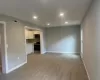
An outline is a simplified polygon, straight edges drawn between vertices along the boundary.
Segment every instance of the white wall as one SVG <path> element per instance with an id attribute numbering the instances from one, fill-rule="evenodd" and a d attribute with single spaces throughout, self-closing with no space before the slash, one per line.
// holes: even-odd
<path id="1" fill-rule="evenodd" d="M 54 52 L 61 53 L 80 53 L 80 26 L 68 26 L 64 27 L 60 27 L 48 28 L 46 30 L 46 48 L 47 52 L 52 52 L 56 53 Z"/>
<path id="2" fill-rule="evenodd" d="M 0 24 L 0 67 L 2 65 L 1 62 L 2 64 L 1 53 L 1 40 L 2 33 L 1 29 L 2 31 L 2 26 L 4 25 Z"/>
<path id="3" fill-rule="evenodd" d="M 43 40 L 42 38 L 43 41 L 42 40 L 43 47 L 43 54 L 46 53 L 46 30 L 47 29 L 43 28 L 43 32 L 41 33 L 43 37 Z"/>
<path id="4" fill-rule="evenodd" d="M 82 53 L 84 63 L 86 66 L 86 67 L 90 80 L 100 80 L 100 0 L 94 0 L 84 20 L 82 23 L 82 26 L 81 24 L 83 31 L 83 55 Z"/>
<path id="5" fill-rule="evenodd" d="M 26 43 L 26 49 L 27 55 L 33 53 L 34 53 L 34 44 L 32 43 Z"/>
<path id="6" fill-rule="evenodd" d="M 43 31 L 42 28 L 35 27 L 37 26 L 32 24 L 31 24 L 27 22 L 20 20 L 19 20 L 15 18 L 4 15 L 0 15 L 0 21 L 5 21 L 7 23 L 6 30 L 8 48 L 7 51 L 7 56 L 8 68 L 8 72 L 14 68 L 20 65 L 20 64 L 24 64 L 22 63 L 26 62 L 26 57 L 25 42 L 25 26 L 33 27 L 37 29 L 41 29 L 39 30 Z M 18 20 L 17 24 L 15 21 L 14 23 L 14 20 Z M 44 45 L 43 46 L 44 48 Z"/>

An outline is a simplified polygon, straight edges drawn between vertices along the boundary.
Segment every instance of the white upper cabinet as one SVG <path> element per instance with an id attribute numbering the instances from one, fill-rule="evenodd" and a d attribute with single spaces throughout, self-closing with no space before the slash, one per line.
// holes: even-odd
<path id="1" fill-rule="evenodd" d="M 34 35 L 33 31 L 28 31 L 30 30 L 25 29 L 25 35 L 26 39 L 34 39 Z"/>
<path id="2" fill-rule="evenodd" d="M 40 31 L 33 31 L 34 34 L 40 34 Z"/>
<path id="3" fill-rule="evenodd" d="M 33 31 L 28 31 L 28 39 L 33 39 L 34 38 L 33 35 L 34 37 Z"/>

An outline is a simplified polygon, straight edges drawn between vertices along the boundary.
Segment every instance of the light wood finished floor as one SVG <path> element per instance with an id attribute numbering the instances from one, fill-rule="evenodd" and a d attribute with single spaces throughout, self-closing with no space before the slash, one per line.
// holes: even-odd
<path id="1" fill-rule="evenodd" d="M 14 71 L 9 74 L 5 75 L 1 74 L 3 75 L 0 75 L 0 80 L 88 80 L 85 69 L 84 68 L 83 64 L 80 58 L 80 56 L 76 55 L 64 55 L 66 54 L 61 55 L 45 54 L 46 55 L 33 54 L 31 55 L 29 55 L 28 58 L 28 63 L 26 64 L 22 67 Z"/>

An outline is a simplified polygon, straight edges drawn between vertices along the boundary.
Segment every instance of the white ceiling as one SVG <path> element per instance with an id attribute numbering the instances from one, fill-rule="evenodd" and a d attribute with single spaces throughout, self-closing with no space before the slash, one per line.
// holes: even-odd
<path id="1" fill-rule="evenodd" d="M 0 0 L 0 13 L 15 17 L 20 19 L 23 20 L 33 23 L 34 23 L 41 26 L 48 26 L 45 24 L 50 23 L 50 26 L 58 26 L 65 25 L 64 22 L 67 21 L 68 23 L 67 25 L 81 24 L 80 23 L 82 19 L 85 14 L 85 13 L 88 8 L 91 1 L 92 0 Z M 64 14 L 65 14 L 63 18 L 58 16 L 60 12 L 64 12 Z M 34 20 L 32 17 L 35 15 L 39 17 L 38 18 L 37 20 Z"/>

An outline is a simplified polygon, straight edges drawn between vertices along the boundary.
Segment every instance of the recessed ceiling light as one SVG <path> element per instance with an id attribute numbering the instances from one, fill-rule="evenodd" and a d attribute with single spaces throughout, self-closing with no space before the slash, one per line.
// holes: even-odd
<path id="1" fill-rule="evenodd" d="M 37 19 L 38 17 L 37 16 L 33 16 L 33 19 Z"/>
<path id="2" fill-rule="evenodd" d="M 65 23 L 66 24 L 68 24 L 67 20 Z"/>
<path id="3" fill-rule="evenodd" d="M 48 27 L 50 24 L 51 23 L 47 23 Z"/>
<path id="4" fill-rule="evenodd" d="M 63 17 L 64 15 L 63 11 L 62 13 L 61 11 L 60 16 Z"/>

